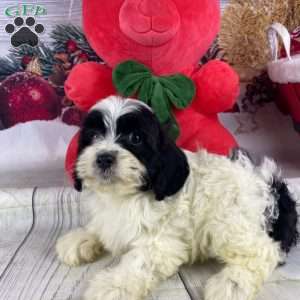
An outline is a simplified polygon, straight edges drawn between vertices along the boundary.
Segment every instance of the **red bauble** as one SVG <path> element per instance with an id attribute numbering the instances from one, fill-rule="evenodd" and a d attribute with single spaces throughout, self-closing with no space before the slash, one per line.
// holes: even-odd
<path id="1" fill-rule="evenodd" d="M 63 122 L 69 125 L 80 126 L 82 122 L 85 115 L 85 113 L 77 108 L 78 107 L 73 107 L 66 109 L 63 114 L 62 119 Z"/>
<path id="2" fill-rule="evenodd" d="M 74 53 L 77 49 L 78 51 L 78 48 L 77 43 L 73 40 L 68 40 L 66 43 L 66 48 L 69 54 L 70 53 Z"/>
<path id="3" fill-rule="evenodd" d="M 28 72 L 18 72 L 6 78 L 0 85 L 0 117 L 5 128 L 9 128 L 19 123 L 35 120 L 52 120 L 59 116 L 61 112 L 61 108 L 60 99 L 51 85 L 41 77 L 35 74 Z"/>

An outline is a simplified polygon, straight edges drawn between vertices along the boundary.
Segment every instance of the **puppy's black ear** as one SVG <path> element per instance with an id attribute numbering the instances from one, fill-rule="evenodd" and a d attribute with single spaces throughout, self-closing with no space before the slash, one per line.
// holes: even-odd
<path id="1" fill-rule="evenodd" d="M 151 187 L 155 194 L 157 200 L 160 201 L 164 199 L 165 197 L 173 195 L 179 191 L 183 186 L 189 174 L 189 167 L 187 159 L 183 151 L 178 148 L 173 141 L 169 139 L 165 133 L 161 130 L 160 139 L 159 152 L 159 156 L 157 159 L 156 169 L 153 173 L 150 179 L 151 181 Z"/>
<path id="2" fill-rule="evenodd" d="M 74 170 L 73 175 L 74 184 L 74 188 L 79 192 L 83 191 L 82 190 L 82 178 L 81 180 L 77 174 L 77 172 L 78 171 Z"/>
<path id="3" fill-rule="evenodd" d="M 80 135 L 79 135 L 77 152 L 75 166 L 74 164 L 73 171 L 73 184 L 75 189 L 79 192 L 83 191 L 82 190 L 82 179 L 80 178 L 76 169 L 77 165 L 78 158 L 85 146 L 84 141 L 85 136 L 84 135 L 84 131 L 82 127 L 80 130 Z"/>

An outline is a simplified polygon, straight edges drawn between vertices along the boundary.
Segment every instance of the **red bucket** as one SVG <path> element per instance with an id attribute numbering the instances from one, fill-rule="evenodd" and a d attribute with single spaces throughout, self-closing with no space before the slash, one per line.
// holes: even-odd
<path id="1" fill-rule="evenodd" d="M 276 100 L 279 107 L 283 112 L 291 115 L 293 119 L 296 131 L 300 132 L 300 54 L 295 54 L 291 55 L 291 37 L 287 29 L 281 24 L 275 23 L 268 29 L 268 35 L 272 53 L 273 60 L 268 63 L 268 72 L 270 79 L 278 85 L 278 96 Z M 278 36 L 282 41 L 286 55 L 286 57 L 278 58 L 279 52 Z"/>

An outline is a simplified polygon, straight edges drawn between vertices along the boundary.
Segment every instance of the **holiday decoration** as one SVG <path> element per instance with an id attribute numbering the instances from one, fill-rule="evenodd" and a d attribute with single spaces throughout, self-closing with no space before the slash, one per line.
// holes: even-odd
<path id="1" fill-rule="evenodd" d="M 114 87 L 111 81 L 112 71 L 117 72 L 121 64 L 129 60 L 133 60 L 144 65 L 161 84 L 161 76 L 173 76 L 179 74 L 191 79 L 194 83 L 196 91 L 195 96 L 188 108 L 178 107 L 171 101 L 167 91 L 158 93 L 167 94 L 168 102 L 167 106 L 171 104 L 172 115 L 160 117 L 166 121 L 171 120 L 173 115 L 181 132 L 176 144 L 186 149 L 193 150 L 204 147 L 213 152 L 227 155 L 231 148 L 236 146 L 235 140 L 225 128 L 218 121 L 217 113 L 230 109 L 234 104 L 238 91 L 238 77 L 228 65 L 218 60 L 211 61 L 200 68 L 199 62 L 215 38 L 219 28 L 220 18 L 219 0 L 173 0 L 143 1 L 142 5 L 137 5 L 141 2 L 134 0 L 99 1 L 93 0 L 84 0 L 83 5 L 83 12 L 85 33 L 92 47 L 108 66 L 91 62 L 80 64 L 73 69 L 66 82 L 65 88 L 67 95 L 80 109 L 87 110 L 100 99 L 115 93 L 117 89 L 123 96 L 127 96 L 117 83 Z M 129 72 L 124 80 L 130 80 Z M 73 149 L 69 149 L 69 153 L 74 153 Z M 149 86 L 153 79 L 148 79 Z M 153 100 L 154 94 L 150 94 Z M 153 16 L 153 25 L 151 21 Z"/>
<path id="2" fill-rule="evenodd" d="M 17 48 L 11 48 L 9 58 L 14 61 L 15 65 L 21 65 L 26 70 L 27 65 L 31 60 L 35 58 L 39 60 L 41 71 L 42 75 L 47 78 L 52 71 L 53 66 L 56 62 L 52 52 L 51 48 L 42 43 L 39 43 L 39 46 L 33 47 L 26 45 L 22 45 Z M 2 73 L 1 66 L 0 68 L 0 79 Z"/>
<path id="3" fill-rule="evenodd" d="M 4 127 L 7 128 L 21 122 L 25 122 L 35 120 L 48 120 L 56 118 L 63 112 L 61 119 L 65 124 L 80 126 L 84 113 L 75 108 L 73 102 L 64 94 L 64 84 L 70 72 L 74 66 L 88 61 L 94 61 L 101 62 L 101 60 L 90 47 L 81 29 L 72 25 L 57 25 L 51 34 L 53 40 L 52 47 L 47 46 L 41 42 L 35 48 L 24 44 L 17 48 L 12 48 L 8 56 L 4 58 L 0 58 L 0 80 L 2 83 L 0 90 L 0 117 L 3 121 Z M 15 84 L 12 81 L 17 80 Z"/>
<path id="4" fill-rule="evenodd" d="M 66 43 L 66 48 L 69 54 L 70 53 L 74 53 L 77 49 L 78 51 L 78 48 L 77 43 L 73 40 L 68 40 Z"/>
<path id="5" fill-rule="evenodd" d="M 295 54 L 291 52 L 291 37 L 286 27 L 279 23 L 275 23 L 269 28 L 268 33 L 272 56 L 272 60 L 268 64 L 268 73 L 271 80 L 278 85 L 277 101 L 281 110 L 292 115 L 294 126 L 297 131 L 300 132 L 300 97 L 299 93 L 300 87 L 300 75 L 299 71 L 300 65 L 300 59 L 299 54 Z M 299 29 L 297 29 L 293 32 L 293 36 L 296 42 L 294 49 L 295 53 L 299 52 L 297 37 L 299 37 Z M 279 58 L 279 39 L 281 40 L 285 51 L 284 56 L 285 57 Z"/>
<path id="6" fill-rule="evenodd" d="M 168 124 L 170 136 L 176 140 L 179 134 L 179 128 L 172 114 L 171 107 L 173 106 L 178 109 L 182 109 L 188 107 L 195 95 L 195 87 L 193 81 L 187 77 L 179 74 L 171 76 L 154 76 L 146 66 L 130 60 L 118 65 L 113 72 L 113 82 L 119 93 L 126 97 L 133 97 L 137 95 L 139 100 L 145 102 L 148 106 L 152 107 L 159 120 L 163 124 Z"/>
<path id="7" fill-rule="evenodd" d="M 57 25 L 51 33 L 50 35 L 53 41 L 52 43 L 52 47 L 47 46 L 41 42 L 35 48 L 27 45 L 22 45 L 17 48 L 11 48 L 9 55 L 6 58 L 0 57 L 0 81 L 5 79 L 8 76 L 19 71 L 25 70 L 27 66 L 33 58 L 38 58 L 43 77 L 47 79 L 55 74 L 57 70 L 59 72 L 63 69 L 65 75 L 67 75 L 74 65 L 88 61 L 94 61 L 101 62 L 101 60 L 90 47 L 81 29 L 72 25 Z M 60 82 L 60 86 L 63 86 L 66 77 Z"/>
<path id="8" fill-rule="evenodd" d="M 78 27 L 70 25 L 57 25 L 51 34 L 53 41 L 54 52 L 59 53 L 66 52 L 70 54 L 76 54 L 84 53 L 88 56 L 90 61 L 102 61 L 91 47 L 81 29 Z"/>
<path id="9" fill-rule="evenodd" d="M 269 77 L 267 72 L 263 72 L 263 73 L 259 75 L 254 77 L 251 81 L 246 87 L 246 91 L 244 96 L 241 101 L 241 111 L 247 112 L 255 114 L 260 107 L 275 100 L 277 97 L 277 85 L 271 81 Z"/>
<path id="10" fill-rule="evenodd" d="M 221 30 L 219 37 L 219 42 L 220 46 L 224 51 L 225 57 L 228 61 L 238 72 L 243 80 L 247 81 L 256 76 L 266 69 L 267 62 L 270 60 L 270 54 L 268 42 L 266 34 L 266 29 L 274 22 L 278 22 L 284 24 L 292 31 L 300 22 L 300 0 L 230 0 L 224 11 Z"/>
<path id="11" fill-rule="evenodd" d="M 62 119 L 63 122 L 69 125 L 80 126 L 85 115 L 85 113 L 75 107 L 72 107 L 68 108 L 63 112 Z"/>
<path id="12" fill-rule="evenodd" d="M 31 59 L 26 66 L 25 69 L 27 71 L 41 76 L 42 74 L 41 65 L 39 59 L 37 58 L 32 57 Z"/>
<path id="13" fill-rule="evenodd" d="M 50 120 L 54 119 L 60 115 L 61 106 L 60 105 L 60 100 L 52 86 L 40 76 L 30 72 L 20 72 L 6 78 L 0 85 L 0 116 L 5 129 L 19 123 L 35 120 Z"/>
<path id="14" fill-rule="evenodd" d="M 216 38 L 211 46 L 206 53 L 201 59 L 201 64 L 205 64 L 209 62 L 211 60 L 217 59 L 225 61 L 224 55 L 224 53 L 223 49 L 221 49 L 219 45 L 218 38 Z"/>
<path id="15" fill-rule="evenodd" d="M 21 65 L 25 70 L 27 66 L 31 61 L 32 61 L 33 57 L 34 56 L 27 55 L 23 56 L 23 57 L 21 61 Z"/>
<path id="16" fill-rule="evenodd" d="M 24 70 L 25 65 L 21 65 L 21 62 L 16 63 L 15 59 L 10 55 L 9 57 L 0 57 L 0 82 L 6 78 L 8 76 L 20 71 Z M 27 63 L 27 59 L 26 57 L 26 61 Z M 21 60 L 22 62 L 22 59 Z"/>
<path id="17" fill-rule="evenodd" d="M 290 52 L 293 56 L 294 55 L 300 54 L 300 28 L 298 25 L 290 34 L 291 44 L 290 48 Z M 280 53 L 281 58 L 287 57 L 288 55 L 286 52 L 285 47 L 282 47 Z"/>

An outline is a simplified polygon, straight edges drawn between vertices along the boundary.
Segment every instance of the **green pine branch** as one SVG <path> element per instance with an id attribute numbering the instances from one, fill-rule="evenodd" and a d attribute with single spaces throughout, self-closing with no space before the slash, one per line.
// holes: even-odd
<path id="1" fill-rule="evenodd" d="M 0 57 L 0 81 L 4 80 L 6 77 L 10 75 L 23 70 L 20 62 L 16 60 L 13 56 L 10 56 L 6 57 Z"/>
<path id="2" fill-rule="evenodd" d="M 69 40 L 72 40 L 76 42 L 79 49 L 83 51 L 88 54 L 90 60 L 97 61 L 103 61 L 97 55 L 91 47 L 88 42 L 81 28 L 77 26 L 71 25 L 56 25 L 54 29 L 50 35 L 50 37 L 54 40 L 52 44 L 56 53 L 61 52 L 66 52 L 66 45 Z"/>
<path id="3" fill-rule="evenodd" d="M 16 48 L 10 48 L 8 57 L 0 57 L 0 81 L 12 74 L 19 71 L 23 71 L 22 62 L 23 57 L 26 56 L 38 57 L 41 65 L 43 76 L 47 78 L 52 74 L 54 65 L 60 63 L 55 57 L 55 53 L 67 52 L 66 45 L 69 40 L 73 40 L 77 44 L 78 48 L 86 53 L 91 61 L 102 61 L 90 46 L 81 28 L 73 25 L 57 25 L 49 36 L 53 39 L 51 47 L 46 46 L 42 41 L 38 46 L 32 47 L 28 45 L 22 45 Z"/>
<path id="4" fill-rule="evenodd" d="M 21 62 L 24 56 L 30 56 L 39 58 L 40 64 L 41 62 L 41 67 L 43 74 L 43 76 L 47 77 L 51 74 L 53 67 L 54 64 L 57 63 L 56 59 L 54 58 L 54 54 L 52 50 L 44 44 L 40 43 L 37 47 L 32 47 L 28 45 L 22 45 L 17 48 L 12 48 L 9 50 L 10 54 L 11 57 L 15 57 L 14 58 L 21 66 Z"/>

